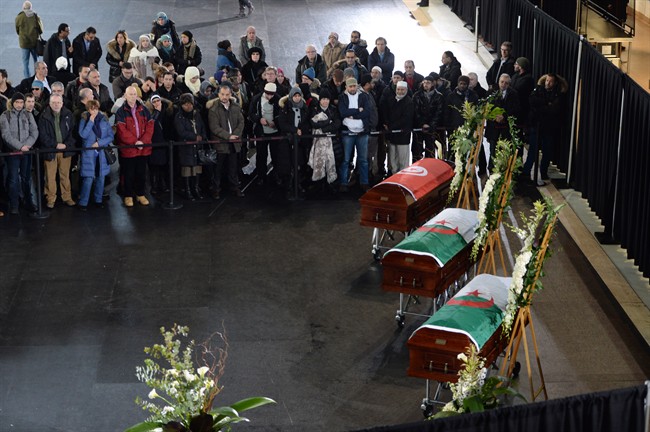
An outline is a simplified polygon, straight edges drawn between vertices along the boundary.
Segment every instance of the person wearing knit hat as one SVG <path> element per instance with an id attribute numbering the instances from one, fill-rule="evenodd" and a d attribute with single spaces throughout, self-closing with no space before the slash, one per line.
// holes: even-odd
<path id="1" fill-rule="evenodd" d="M 179 141 L 189 142 L 204 141 L 208 139 L 208 132 L 199 109 L 195 105 L 195 97 L 189 93 L 183 93 L 179 99 L 179 108 L 174 116 L 174 128 L 176 132 L 176 136 Z M 178 160 L 181 167 L 180 172 L 182 180 L 183 196 L 187 199 L 193 201 L 194 199 L 203 200 L 204 198 L 199 186 L 199 178 L 202 171 L 202 167 L 196 154 L 198 147 L 193 145 L 185 145 L 178 148 Z"/>
<path id="2" fill-rule="evenodd" d="M 191 31 L 186 30 L 181 33 L 181 45 L 176 54 L 176 63 L 178 72 L 180 75 L 184 74 L 186 69 L 191 66 L 197 67 L 202 63 L 202 55 L 201 50 L 194 39 Z"/>
<path id="3" fill-rule="evenodd" d="M 169 19 L 166 13 L 161 11 L 162 12 L 157 13 L 156 17 L 152 24 L 151 32 L 153 36 L 152 43 L 155 45 L 162 35 L 168 35 L 171 37 L 173 45 L 177 49 L 180 45 L 180 40 L 173 20 Z"/>
<path id="4" fill-rule="evenodd" d="M 302 81 L 305 82 L 305 78 L 308 78 L 309 81 L 307 81 L 308 84 L 312 84 L 310 83 L 313 82 L 315 78 L 315 73 L 314 69 L 310 67 L 303 71 L 302 75 L 303 79 Z"/>
<path id="5" fill-rule="evenodd" d="M 275 94 L 277 91 L 277 85 L 274 83 L 267 83 L 264 87 L 264 92 L 266 93 L 270 93 Z"/>
<path id="6" fill-rule="evenodd" d="M 304 98 L 310 95 L 303 95 L 303 91 L 298 87 L 292 87 L 289 93 L 288 98 L 282 107 L 282 102 L 279 103 L 281 108 L 279 120 L 280 131 L 285 134 L 290 134 L 297 139 L 298 148 L 294 150 L 297 154 L 297 166 L 291 163 L 291 145 L 286 140 L 281 143 L 278 149 L 278 158 L 281 162 L 279 168 L 278 174 L 283 184 L 288 194 L 291 189 L 291 172 L 293 168 L 295 178 L 302 184 L 310 179 L 306 177 L 307 171 L 307 164 L 311 147 L 311 138 L 303 140 L 299 137 L 310 133 L 310 126 L 307 103 Z"/>
<path id="7" fill-rule="evenodd" d="M 446 125 L 449 131 L 449 135 L 463 124 L 464 120 L 461 113 L 465 102 L 468 102 L 474 104 L 478 102 L 478 96 L 473 91 L 469 89 L 469 77 L 465 76 L 460 76 L 455 83 L 451 83 L 452 87 L 456 83 L 455 89 L 447 94 L 445 103 L 445 105 L 453 107 L 447 110 L 447 120 Z"/>
<path id="8" fill-rule="evenodd" d="M 252 124 L 252 133 L 261 140 L 256 142 L 256 157 L 255 161 L 256 167 L 257 185 L 264 185 L 267 180 L 269 147 L 273 148 L 271 154 L 274 167 L 278 161 L 277 150 L 277 141 L 272 139 L 280 135 L 277 123 L 280 111 L 279 102 L 279 97 L 277 94 L 277 85 L 274 83 L 266 83 L 261 91 L 252 98 L 249 107 L 249 118 Z"/>
<path id="9" fill-rule="evenodd" d="M 349 78 L 345 80 L 346 86 L 356 86 L 358 83 L 356 79 L 354 78 Z"/>
<path id="10" fill-rule="evenodd" d="M 38 127 L 32 115 L 24 113 L 25 96 L 20 92 L 15 92 L 11 98 L 11 107 L 0 116 L 0 128 L 7 150 L 11 152 L 27 152 L 31 149 L 39 135 Z M 34 210 L 31 191 L 31 155 L 19 154 L 5 159 L 7 166 L 7 184 L 10 212 L 14 215 L 18 214 L 20 196 L 22 191 L 24 204 L 30 211 Z"/>
<path id="11" fill-rule="evenodd" d="M 531 73 L 529 60 L 524 57 L 518 57 L 514 66 L 514 73 L 511 77 L 510 87 L 516 91 L 519 97 L 520 111 L 518 117 L 518 124 L 525 127 L 528 125 L 530 109 L 529 98 L 535 87 L 535 81 Z"/>
<path id="12" fill-rule="evenodd" d="M 263 40 L 257 36 L 255 27 L 249 26 L 246 30 L 246 34 L 240 37 L 239 53 L 238 57 L 243 66 L 252 59 L 251 58 L 248 51 L 252 48 L 255 47 L 260 49 L 260 57 L 259 61 L 265 62 L 265 51 L 264 47 Z"/>
<path id="13" fill-rule="evenodd" d="M 331 93 L 327 88 L 323 88 L 319 91 L 318 96 L 319 96 L 319 100 L 325 99 L 329 99 L 328 100 L 332 98 Z"/>
<path id="14" fill-rule="evenodd" d="M 139 37 L 137 46 L 131 49 L 128 58 L 128 62 L 132 64 L 137 78 L 142 79 L 148 76 L 156 76 L 153 67 L 154 63 L 159 59 L 160 55 L 156 47 L 152 44 L 150 34 L 143 34 Z"/>

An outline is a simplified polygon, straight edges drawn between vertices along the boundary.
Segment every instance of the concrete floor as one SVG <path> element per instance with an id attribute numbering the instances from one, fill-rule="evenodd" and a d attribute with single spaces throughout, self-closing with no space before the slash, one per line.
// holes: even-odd
<path id="1" fill-rule="evenodd" d="M 149 389 L 136 381 L 134 368 L 143 361 L 143 347 L 159 341 L 158 327 L 176 322 L 189 325 L 194 339 L 201 340 L 225 326 L 230 345 L 230 355 L 217 404 L 228 404 L 251 395 L 266 395 L 279 403 L 250 412 L 251 424 L 236 425 L 235 430 L 286 431 L 340 431 L 420 420 L 424 381 L 405 376 L 409 358 L 404 342 L 420 322 L 410 318 L 399 332 L 393 319 L 398 297 L 380 291 L 381 267 L 371 259 L 370 229 L 359 226 L 358 195 L 289 203 L 268 198 L 261 190 L 250 188 L 245 199 L 187 203 L 180 211 L 166 211 L 157 206 L 127 210 L 114 197 L 106 210 L 83 212 L 57 207 L 48 220 L 38 221 L 25 217 L 0 219 L 0 263 L 0 431 L 26 432 L 43 431 L 120 431 L 146 417 L 133 401 L 137 395 L 145 396 Z M 272 62 L 291 71 L 306 41 L 323 41 L 333 28 L 344 37 L 355 27 L 367 38 L 384 35 L 398 56 L 398 64 L 413 54 L 417 71 L 437 68 L 440 53 L 454 45 L 465 71 L 481 71 L 479 59 L 470 60 L 471 38 L 454 27 L 453 17 L 438 17 L 450 26 L 439 28 L 440 39 L 427 39 L 426 50 L 409 42 L 427 34 L 408 15 L 403 2 L 381 1 L 356 6 L 342 1 L 257 1 L 252 19 L 216 23 L 237 13 L 235 2 L 188 1 L 163 7 L 160 3 L 128 1 L 97 2 L 102 21 L 69 11 L 83 10 L 81 1 L 62 0 L 55 6 L 34 4 L 49 31 L 65 18 L 76 33 L 89 25 L 95 25 L 103 42 L 120 27 L 135 36 L 144 31 L 157 10 L 163 9 L 176 21 L 180 32 L 189 25 L 202 46 L 207 64 L 213 64 L 218 39 L 241 35 L 251 21 L 268 44 Z M 549 397 L 554 398 L 639 384 L 650 375 L 650 352 L 573 241 L 560 225 L 544 280 L 545 289 L 536 296 L 533 312 Z M 1 19 L 0 58 L 17 59 L 8 65 L 10 76 L 20 76 L 19 53 L 7 13 Z M 512 205 L 516 213 L 529 208 L 538 191 L 522 189 Z M 19 10 L 21 2 L 11 1 L 6 10 Z M 519 390 L 528 391 L 523 379 Z"/>

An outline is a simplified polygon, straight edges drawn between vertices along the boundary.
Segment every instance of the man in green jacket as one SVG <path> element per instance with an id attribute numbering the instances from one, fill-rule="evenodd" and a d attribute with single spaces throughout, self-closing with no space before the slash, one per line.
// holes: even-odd
<path id="1" fill-rule="evenodd" d="M 19 37 L 19 43 L 22 53 L 22 58 L 25 78 L 30 77 L 31 73 L 29 69 L 29 60 L 31 55 L 35 63 L 38 57 L 36 48 L 39 36 L 43 31 L 42 24 L 38 15 L 34 12 L 30 0 L 23 3 L 22 11 L 16 16 L 15 23 L 16 32 Z"/>

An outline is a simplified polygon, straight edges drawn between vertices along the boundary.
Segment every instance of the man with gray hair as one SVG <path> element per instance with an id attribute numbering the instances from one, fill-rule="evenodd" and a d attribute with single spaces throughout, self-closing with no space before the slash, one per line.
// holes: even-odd
<path id="1" fill-rule="evenodd" d="M 24 1 L 21 12 L 15 17 L 15 26 L 16 32 L 19 37 L 19 43 L 22 53 L 23 70 L 24 78 L 30 77 L 29 61 L 32 56 L 34 63 L 37 61 L 37 46 L 39 35 L 43 33 L 43 26 L 41 20 L 33 10 L 32 5 L 30 1 Z"/>
<path id="2" fill-rule="evenodd" d="M 414 119 L 414 105 L 412 99 L 408 94 L 408 84 L 404 81 L 400 81 L 396 83 L 395 92 L 395 97 L 391 97 L 387 98 L 383 101 L 384 105 L 383 109 L 384 117 L 383 119 L 389 153 L 389 165 L 393 174 L 397 173 L 411 164 L 411 155 L 409 146 L 411 139 L 411 132 Z"/>
<path id="3" fill-rule="evenodd" d="M 490 154 L 494 156 L 497 142 L 500 138 L 511 139 L 508 121 L 509 117 L 516 117 L 520 115 L 520 108 L 519 97 L 516 91 L 510 86 L 511 80 L 510 75 L 504 73 L 499 77 L 498 84 L 498 89 L 495 93 L 493 103 L 495 107 L 499 107 L 504 109 L 504 113 L 496 116 L 494 120 L 488 120 L 485 134 L 486 138 L 490 144 Z M 485 173 L 485 157 L 479 157 L 479 174 Z M 491 170 L 493 163 L 491 157 L 489 167 Z"/>
<path id="4" fill-rule="evenodd" d="M 263 40 L 256 35 L 256 30 L 254 26 L 249 26 L 246 31 L 246 35 L 243 35 L 240 39 L 240 44 L 239 59 L 242 65 L 243 66 L 251 60 L 248 54 L 249 50 L 254 47 L 261 49 L 260 61 L 265 62 L 266 57 L 265 54 L 265 50 Z"/>
<path id="5" fill-rule="evenodd" d="M 63 106 L 63 96 L 53 93 L 50 97 L 49 106 L 45 108 L 39 117 L 38 124 L 40 149 L 57 150 L 57 152 L 49 152 L 44 154 L 45 176 L 45 186 L 46 206 L 51 209 L 54 207 L 57 196 L 57 187 L 56 178 L 58 173 L 62 201 L 69 206 L 76 206 L 75 202 L 72 198 L 71 186 L 69 176 L 73 152 L 63 152 L 75 148 L 75 141 L 73 131 L 75 127 L 72 112 Z"/>
<path id="6" fill-rule="evenodd" d="M 309 68 L 313 68 L 315 77 L 317 79 L 323 84 L 327 78 L 327 69 L 324 61 L 320 54 L 318 54 L 315 45 L 310 44 L 305 47 L 306 55 L 298 61 L 298 65 L 296 68 L 296 78 L 295 83 L 300 83 L 304 72 Z"/>
<path id="7" fill-rule="evenodd" d="M 328 41 L 325 45 L 322 52 L 322 56 L 327 68 L 327 76 L 329 77 L 333 71 L 333 65 L 339 60 L 343 57 L 345 50 L 345 44 L 339 41 L 339 35 L 335 32 L 331 32 L 328 37 Z"/>

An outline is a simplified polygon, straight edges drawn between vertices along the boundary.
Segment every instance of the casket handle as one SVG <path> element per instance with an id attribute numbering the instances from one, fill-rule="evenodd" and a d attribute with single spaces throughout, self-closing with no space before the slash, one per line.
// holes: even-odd
<path id="1" fill-rule="evenodd" d="M 445 363 L 444 368 L 444 373 L 447 374 L 448 372 L 448 365 L 449 364 Z"/>
<path id="2" fill-rule="evenodd" d="M 400 276 L 399 284 L 401 288 L 402 285 L 403 287 L 403 276 Z"/>
<path id="3" fill-rule="evenodd" d="M 413 278 L 412 284 L 413 288 L 416 288 L 416 278 Z"/>
<path id="4" fill-rule="evenodd" d="M 378 222 L 379 220 L 379 214 L 380 213 L 376 212 L 375 217 L 375 221 Z"/>
<path id="5" fill-rule="evenodd" d="M 391 214 L 387 215 L 387 223 L 390 224 L 390 215 Z"/>
<path id="6" fill-rule="evenodd" d="M 433 361 L 430 361 L 429 364 L 429 371 L 433 371 Z"/>

